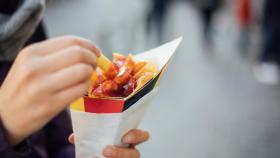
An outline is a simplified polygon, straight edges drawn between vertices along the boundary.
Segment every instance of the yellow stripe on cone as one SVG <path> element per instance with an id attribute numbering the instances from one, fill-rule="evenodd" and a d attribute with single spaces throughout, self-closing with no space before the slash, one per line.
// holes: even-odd
<path id="1" fill-rule="evenodd" d="M 85 111 L 84 106 L 84 100 L 82 96 L 81 98 L 80 98 L 75 101 L 71 103 L 70 107 L 72 110 L 81 111 Z"/>

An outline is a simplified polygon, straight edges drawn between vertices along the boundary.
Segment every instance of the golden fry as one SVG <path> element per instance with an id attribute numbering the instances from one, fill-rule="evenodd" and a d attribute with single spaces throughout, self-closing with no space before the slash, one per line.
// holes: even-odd
<path id="1" fill-rule="evenodd" d="M 145 72 L 156 73 L 157 72 L 157 68 L 156 64 L 152 62 L 148 62 L 145 66 L 134 75 L 135 78 L 139 79 L 140 77 L 145 75 L 147 73 Z"/>
<path id="2" fill-rule="evenodd" d="M 111 61 L 105 56 L 102 54 L 101 56 L 97 58 L 97 66 L 104 72 L 110 71 L 109 70 L 112 65 Z"/>

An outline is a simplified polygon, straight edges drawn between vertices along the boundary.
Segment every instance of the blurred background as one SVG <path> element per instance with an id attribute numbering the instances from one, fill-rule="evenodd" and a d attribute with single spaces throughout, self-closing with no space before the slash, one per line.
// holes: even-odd
<path id="1" fill-rule="evenodd" d="M 72 34 L 88 38 L 95 42 L 109 58 L 114 51 L 122 54 L 137 53 L 148 50 L 183 35 L 184 39 L 175 55 L 161 84 L 159 93 L 152 106 L 147 113 L 140 127 L 150 131 L 151 135 L 150 141 L 139 147 L 143 158 L 150 158 L 154 157 L 163 158 L 177 157 L 184 158 L 271 158 L 280 157 L 280 93 L 279 84 L 280 34 L 280 2 L 276 0 L 123 0 L 119 1 L 113 0 L 49 0 L 45 17 L 45 22 L 50 37 Z"/>

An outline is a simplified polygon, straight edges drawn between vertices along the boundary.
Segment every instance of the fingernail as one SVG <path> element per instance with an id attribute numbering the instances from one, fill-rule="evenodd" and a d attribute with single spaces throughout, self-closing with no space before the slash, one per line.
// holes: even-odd
<path id="1" fill-rule="evenodd" d="M 107 146 L 104 150 L 104 156 L 112 157 L 116 156 L 117 152 L 115 148 L 116 147 L 111 146 Z"/>
<path id="2" fill-rule="evenodd" d="M 123 143 L 132 143 L 134 141 L 135 137 L 132 135 L 128 135 L 126 136 L 124 141 L 126 141 Z"/>

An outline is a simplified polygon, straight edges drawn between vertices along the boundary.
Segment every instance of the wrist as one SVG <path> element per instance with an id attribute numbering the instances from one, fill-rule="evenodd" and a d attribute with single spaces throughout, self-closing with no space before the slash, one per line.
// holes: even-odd
<path id="1" fill-rule="evenodd" d="M 25 127 L 21 127 L 21 125 L 24 120 L 19 120 L 15 119 L 17 118 L 16 112 L 13 112 L 13 109 L 9 108 L 11 107 L 3 106 L 7 103 L 9 103 L 11 102 L 7 101 L 9 99 L 6 99 L 5 95 L 2 94 L 2 89 L 0 89 L 0 123 L 3 129 L 3 133 L 6 138 L 7 142 L 12 146 L 14 146 L 20 143 L 20 142 L 26 137 L 22 136 L 24 128 Z M 11 103 L 11 104 L 15 104 L 13 103 Z"/>
<path id="2" fill-rule="evenodd" d="M 21 132 L 19 130 L 15 129 L 13 128 L 15 127 L 11 127 L 10 128 L 9 123 L 7 123 L 0 115 L 0 120 L 2 125 L 3 131 L 3 133 L 6 138 L 8 142 L 11 146 L 15 146 L 20 143 L 20 142 L 24 140 L 24 137 L 20 135 L 16 132 L 15 131 Z"/>
<path id="3" fill-rule="evenodd" d="M 1 157 L 4 155 L 1 155 L 6 153 L 4 152 L 8 152 L 11 158 L 12 157 L 31 157 L 27 155 L 30 155 L 31 153 L 32 148 L 30 148 L 29 140 L 27 139 L 22 141 L 16 145 L 12 145 L 11 142 L 10 144 L 6 135 L 5 129 L 0 119 L 0 144 Z"/>

